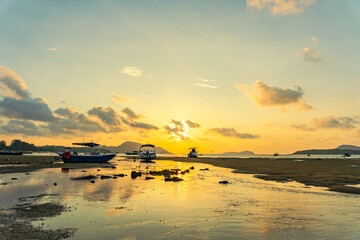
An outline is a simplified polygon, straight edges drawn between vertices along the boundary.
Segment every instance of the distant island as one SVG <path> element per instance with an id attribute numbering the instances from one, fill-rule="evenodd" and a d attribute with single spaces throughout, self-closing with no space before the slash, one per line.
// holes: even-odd
<path id="1" fill-rule="evenodd" d="M 325 154 L 329 154 L 342 155 L 345 153 L 356 154 L 360 154 L 360 147 L 352 145 L 341 145 L 336 148 L 332 149 L 314 149 L 297 151 L 292 154 L 315 154 L 313 155 L 320 154 L 318 155 Z"/>
<path id="2" fill-rule="evenodd" d="M 227 152 L 221 153 L 224 155 L 254 155 L 254 153 L 250 151 L 243 151 L 241 152 Z"/>

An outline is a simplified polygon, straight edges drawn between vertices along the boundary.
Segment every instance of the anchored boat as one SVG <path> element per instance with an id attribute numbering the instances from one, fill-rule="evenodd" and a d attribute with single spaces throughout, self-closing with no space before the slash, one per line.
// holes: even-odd
<path id="1" fill-rule="evenodd" d="M 198 156 L 198 154 L 197 147 L 193 147 L 188 149 L 191 149 L 190 153 L 188 155 L 189 158 L 197 158 Z"/>
<path id="2" fill-rule="evenodd" d="M 66 151 L 61 154 L 63 162 L 66 163 L 103 163 L 107 162 L 112 159 L 116 156 L 116 153 L 102 154 L 99 152 L 94 152 L 89 155 L 81 155 L 76 152 L 74 152 Z M 100 144 L 90 142 L 88 143 L 73 143 L 73 145 L 76 145 L 81 146 L 94 148 L 95 147 L 100 146 Z"/>
<path id="3" fill-rule="evenodd" d="M 139 154 L 138 154 L 140 158 L 145 160 L 147 162 L 151 162 L 151 160 L 156 159 L 155 146 L 156 145 L 150 144 L 145 144 L 141 146 L 139 150 Z"/>

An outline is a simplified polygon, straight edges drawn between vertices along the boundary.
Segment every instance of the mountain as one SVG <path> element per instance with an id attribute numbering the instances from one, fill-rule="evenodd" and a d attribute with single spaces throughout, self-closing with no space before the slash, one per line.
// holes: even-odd
<path id="1" fill-rule="evenodd" d="M 100 146 L 103 148 L 111 151 L 112 152 L 117 152 L 121 153 L 128 152 L 138 151 L 142 144 L 140 143 L 129 141 L 127 141 L 118 146 Z M 163 154 L 169 154 L 171 153 L 161 147 L 156 147 L 156 153 Z"/>
<path id="2" fill-rule="evenodd" d="M 352 145 L 341 145 L 339 146 L 335 149 L 339 149 L 354 150 L 360 150 L 360 147 Z"/>
<path id="3" fill-rule="evenodd" d="M 341 145 L 334 149 L 314 149 L 297 151 L 294 153 L 292 154 L 334 154 L 338 155 L 338 154 L 342 155 L 345 153 L 356 154 L 360 154 L 360 147 L 359 147 L 352 145 Z"/>
<path id="4" fill-rule="evenodd" d="M 243 151 L 241 152 L 227 152 L 221 153 L 224 155 L 254 155 L 254 153 L 250 151 Z"/>

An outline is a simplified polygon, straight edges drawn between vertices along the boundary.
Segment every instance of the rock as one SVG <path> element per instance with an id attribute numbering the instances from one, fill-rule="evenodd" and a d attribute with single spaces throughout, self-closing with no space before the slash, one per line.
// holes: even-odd
<path id="1" fill-rule="evenodd" d="M 97 169 L 97 171 L 102 171 L 99 169 Z"/>
<path id="2" fill-rule="evenodd" d="M 219 184 L 228 184 L 229 182 L 225 180 L 223 181 L 219 181 Z"/>
<path id="3" fill-rule="evenodd" d="M 94 184 L 96 182 L 93 180 L 89 181 Z"/>
<path id="4" fill-rule="evenodd" d="M 168 181 L 172 181 L 175 182 L 182 181 L 184 180 L 178 177 L 170 177 L 172 178 L 168 177 L 163 180 Z"/>
<path id="5" fill-rule="evenodd" d="M 58 186 L 57 185 L 56 181 L 55 183 L 53 183 L 54 186 Z"/>
<path id="6" fill-rule="evenodd" d="M 117 169 L 115 168 L 117 167 L 113 166 L 110 168 Z"/>
<path id="7" fill-rule="evenodd" d="M 112 176 L 120 177 L 124 177 L 126 175 L 124 174 L 116 174 Z"/>
<path id="8" fill-rule="evenodd" d="M 84 176 L 71 178 L 71 180 L 87 180 L 96 179 L 97 177 L 93 175 L 86 175 L 88 176 Z"/>
<path id="9" fill-rule="evenodd" d="M 111 176 L 101 175 L 100 179 L 106 179 L 113 178 Z"/>
<path id="10" fill-rule="evenodd" d="M 18 180 L 18 178 L 11 178 L 11 180 Z"/>
<path id="11" fill-rule="evenodd" d="M 131 174 L 131 178 L 137 178 L 138 176 L 138 175 L 136 171 L 132 171 Z"/>
<path id="12" fill-rule="evenodd" d="M 117 179 L 118 177 L 117 176 L 113 176 L 113 179 Z"/>
<path id="13" fill-rule="evenodd" d="M 156 179 L 154 177 L 145 177 L 145 181 L 146 180 Z"/>
<path id="14" fill-rule="evenodd" d="M 194 166 L 193 166 L 189 168 L 192 170 L 194 170 Z"/>

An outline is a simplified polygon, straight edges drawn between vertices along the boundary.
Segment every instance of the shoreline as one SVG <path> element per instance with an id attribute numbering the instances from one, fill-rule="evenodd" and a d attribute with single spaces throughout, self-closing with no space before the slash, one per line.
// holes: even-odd
<path id="1" fill-rule="evenodd" d="M 309 186 L 326 187 L 331 191 L 356 194 L 360 194 L 360 188 L 346 185 L 353 185 L 360 184 L 360 160 L 352 159 L 324 159 L 278 158 L 228 158 L 230 157 L 216 158 L 202 157 L 198 158 L 176 157 L 157 157 L 156 161 L 168 160 L 182 162 L 188 162 L 201 163 L 232 169 L 234 173 L 252 174 L 257 178 L 266 180 L 282 182 L 295 181 Z M 42 156 L 30 155 L 10 156 L 2 155 L 0 158 L 0 174 L 6 174 L 26 172 L 30 172 L 46 168 L 61 168 L 65 167 L 74 168 L 85 168 L 98 167 L 100 164 L 88 163 L 71 163 L 65 164 L 60 160 L 55 160 L 53 156 Z M 132 160 L 133 156 L 126 159 Z M 112 165 L 110 160 L 108 164 Z"/>

